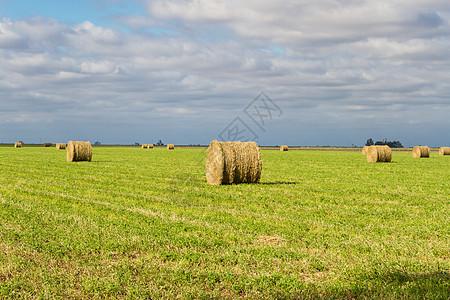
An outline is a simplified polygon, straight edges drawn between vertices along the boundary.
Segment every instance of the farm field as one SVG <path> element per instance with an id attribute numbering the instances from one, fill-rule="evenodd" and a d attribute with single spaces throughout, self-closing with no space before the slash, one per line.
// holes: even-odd
<path id="1" fill-rule="evenodd" d="M 432 153 L 431 158 L 421 159 L 413 158 L 410 152 L 395 152 L 391 163 L 368 163 L 360 152 L 342 151 L 281 151 L 262 150 L 263 171 L 260 184 L 209 186 L 204 177 L 206 149 L 177 149 L 170 151 L 163 148 L 148 149 L 120 147 L 93 147 L 92 162 L 67 163 L 65 151 L 50 147 L 0 148 L 0 298 L 14 297 L 33 298 L 226 298 L 278 298 L 287 299 L 328 298 L 449 299 L 450 291 L 450 157 Z"/>

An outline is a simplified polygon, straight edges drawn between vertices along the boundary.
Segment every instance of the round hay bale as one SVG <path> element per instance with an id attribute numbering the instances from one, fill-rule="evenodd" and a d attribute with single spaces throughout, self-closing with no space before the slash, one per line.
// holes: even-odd
<path id="1" fill-rule="evenodd" d="M 414 158 L 428 158 L 430 155 L 430 149 L 426 146 L 415 146 L 413 149 L 412 153 Z"/>
<path id="2" fill-rule="evenodd" d="M 262 168 L 262 164 L 260 152 L 258 145 L 254 142 L 220 142 L 214 139 L 209 146 L 206 159 L 206 174 L 207 182 L 212 185 L 247 183 L 258 183 L 260 179 Z"/>
<path id="3" fill-rule="evenodd" d="M 21 148 L 22 147 L 22 143 L 20 142 L 15 142 L 14 147 L 17 148 Z"/>
<path id="4" fill-rule="evenodd" d="M 43 146 L 46 147 L 51 147 L 52 145 L 52 143 L 44 143 Z"/>
<path id="5" fill-rule="evenodd" d="M 367 148 L 368 150 L 369 146 L 364 146 L 362 149 L 362 154 L 365 155 L 367 154 Z"/>
<path id="6" fill-rule="evenodd" d="M 145 149 L 147 148 L 147 144 L 142 144 L 142 148 Z"/>
<path id="7" fill-rule="evenodd" d="M 284 145 L 280 146 L 280 151 L 288 151 L 288 146 L 287 145 Z"/>
<path id="8" fill-rule="evenodd" d="M 174 148 L 174 144 L 168 144 L 167 147 L 168 150 L 173 150 Z"/>
<path id="9" fill-rule="evenodd" d="M 149 149 L 153 149 L 154 147 L 154 145 L 152 144 L 148 144 L 147 147 Z"/>
<path id="10" fill-rule="evenodd" d="M 60 150 L 65 149 L 66 149 L 66 144 L 64 143 L 57 143 L 56 145 L 56 149 Z"/>
<path id="11" fill-rule="evenodd" d="M 91 161 L 92 157 L 92 148 L 90 142 L 75 141 L 69 141 L 67 145 L 67 161 L 69 162 L 82 161 Z"/>
<path id="12" fill-rule="evenodd" d="M 390 147 L 386 145 L 380 146 L 376 146 L 372 145 L 367 148 L 366 153 L 367 161 L 370 162 L 391 162 L 392 158 L 392 153 Z"/>
<path id="13" fill-rule="evenodd" d="M 450 147 L 440 147 L 439 150 L 439 155 L 450 155 Z"/>

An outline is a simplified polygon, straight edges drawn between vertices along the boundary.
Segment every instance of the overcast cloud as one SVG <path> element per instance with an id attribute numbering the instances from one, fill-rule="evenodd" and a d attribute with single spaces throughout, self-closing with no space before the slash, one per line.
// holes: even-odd
<path id="1" fill-rule="evenodd" d="M 450 2 L 442 0 L 421 1 L 409 0 L 377 1 L 346 0 L 294 1 L 218 1 L 212 0 L 82 1 L 88 16 L 95 16 L 94 11 L 111 13 L 81 20 L 79 15 L 38 12 L 19 17 L 11 13 L 14 1 L 0 0 L 0 142 L 61 142 L 71 140 L 86 140 L 113 143 L 155 142 L 159 139 L 176 144 L 207 144 L 218 136 L 229 123 L 239 116 L 258 136 L 260 145 L 362 145 L 367 138 L 399 140 L 405 145 L 450 146 Z M 261 129 L 242 111 L 263 90 L 282 111 L 282 115 L 275 117 Z"/>

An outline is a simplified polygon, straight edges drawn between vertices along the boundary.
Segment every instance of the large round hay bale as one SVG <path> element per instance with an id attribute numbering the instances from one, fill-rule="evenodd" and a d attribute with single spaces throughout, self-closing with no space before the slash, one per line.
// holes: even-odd
<path id="1" fill-rule="evenodd" d="M 439 155 L 450 155 L 450 147 L 440 147 L 439 150 Z"/>
<path id="2" fill-rule="evenodd" d="M 52 145 L 52 143 L 44 143 L 43 146 L 46 147 L 51 147 Z"/>
<path id="3" fill-rule="evenodd" d="M 415 146 L 413 149 L 412 153 L 414 158 L 428 158 L 430 155 L 430 149 L 426 146 Z"/>
<path id="4" fill-rule="evenodd" d="M 67 145 L 67 161 L 69 162 L 80 161 L 91 161 L 92 157 L 92 148 L 90 142 L 74 141 L 69 141 Z"/>
<path id="5" fill-rule="evenodd" d="M 14 147 L 17 148 L 21 148 L 22 147 L 22 143 L 20 142 L 15 142 Z"/>
<path id="6" fill-rule="evenodd" d="M 367 161 L 370 162 L 391 162 L 392 158 L 392 153 L 390 147 L 386 145 L 380 146 L 376 146 L 372 145 L 367 148 L 366 153 Z"/>
<path id="7" fill-rule="evenodd" d="M 167 147 L 168 150 L 173 150 L 174 148 L 174 144 L 168 144 Z"/>
<path id="8" fill-rule="evenodd" d="M 207 182 L 212 185 L 230 184 L 237 183 L 258 183 L 260 179 L 262 167 L 262 164 L 260 152 L 258 145 L 254 142 L 221 142 L 214 140 L 209 146 L 206 159 L 206 174 Z"/>
<path id="9" fill-rule="evenodd" d="M 65 149 L 66 149 L 66 144 L 64 143 L 57 143 L 56 145 L 56 149 L 60 150 Z"/>
<path id="10" fill-rule="evenodd" d="M 365 155 L 367 154 L 367 148 L 368 150 L 369 146 L 364 146 L 362 149 L 362 154 Z"/>
<path id="11" fill-rule="evenodd" d="M 287 145 L 284 145 L 280 146 L 280 151 L 288 151 L 288 146 Z"/>
<path id="12" fill-rule="evenodd" d="M 153 149 L 154 147 L 154 145 L 152 144 L 148 144 L 147 147 L 149 149 Z"/>
<path id="13" fill-rule="evenodd" d="M 147 149 L 147 144 L 142 144 L 142 148 L 145 149 Z"/>

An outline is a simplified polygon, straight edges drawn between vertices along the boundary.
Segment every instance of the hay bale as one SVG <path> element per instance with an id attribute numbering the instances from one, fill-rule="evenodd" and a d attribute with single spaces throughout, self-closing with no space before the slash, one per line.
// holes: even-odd
<path id="1" fill-rule="evenodd" d="M 219 142 L 214 139 L 209 146 L 206 159 L 206 174 L 207 182 L 212 185 L 230 184 L 237 183 L 258 183 L 260 179 L 262 167 L 262 164 L 260 152 L 258 145 L 254 142 Z"/>
<path id="2" fill-rule="evenodd" d="M 439 155 L 450 155 L 450 147 L 440 147 L 439 150 Z"/>
<path id="3" fill-rule="evenodd" d="M 90 142 L 75 141 L 69 141 L 67 145 L 67 161 L 69 162 L 82 161 L 91 161 L 92 157 L 92 148 Z"/>
<path id="4" fill-rule="evenodd" d="M 149 149 L 153 149 L 154 147 L 154 145 L 152 144 L 148 144 L 147 147 Z"/>
<path id="5" fill-rule="evenodd" d="M 17 148 L 21 148 L 22 147 L 22 143 L 20 142 L 15 142 L 14 147 Z"/>
<path id="6" fill-rule="evenodd" d="M 142 148 L 145 149 L 147 149 L 147 144 L 142 144 Z"/>
<path id="7" fill-rule="evenodd" d="M 52 145 L 52 143 L 44 143 L 43 146 L 46 147 L 51 147 Z"/>
<path id="8" fill-rule="evenodd" d="M 412 153 L 414 158 L 428 158 L 430 155 L 430 149 L 426 146 L 415 146 L 413 149 Z"/>
<path id="9" fill-rule="evenodd" d="M 173 150 L 174 148 L 174 144 L 168 144 L 167 147 L 168 150 Z"/>
<path id="10" fill-rule="evenodd" d="M 65 149 L 66 149 L 66 144 L 64 143 L 57 143 L 56 145 L 56 149 L 60 150 Z"/>
<path id="11" fill-rule="evenodd" d="M 362 154 L 365 155 L 367 154 L 367 148 L 368 150 L 369 146 L 364 146 L 362 149 Z"/>
<path id="12" fill-rule="evenodd" d="M 288 146 L 287 145 L 284 145 L 280 146 L 280 151 L 288 151 Z"/>
<path id="13" fill-rule="evenodd" d="M 380 146 L 376 146 L 372 145 L 367 148 L 366 153 L 367 161 L 370 162 L 391 162 L 392 158 L 392 153 L 390 147 L 386 145 Z"/>

